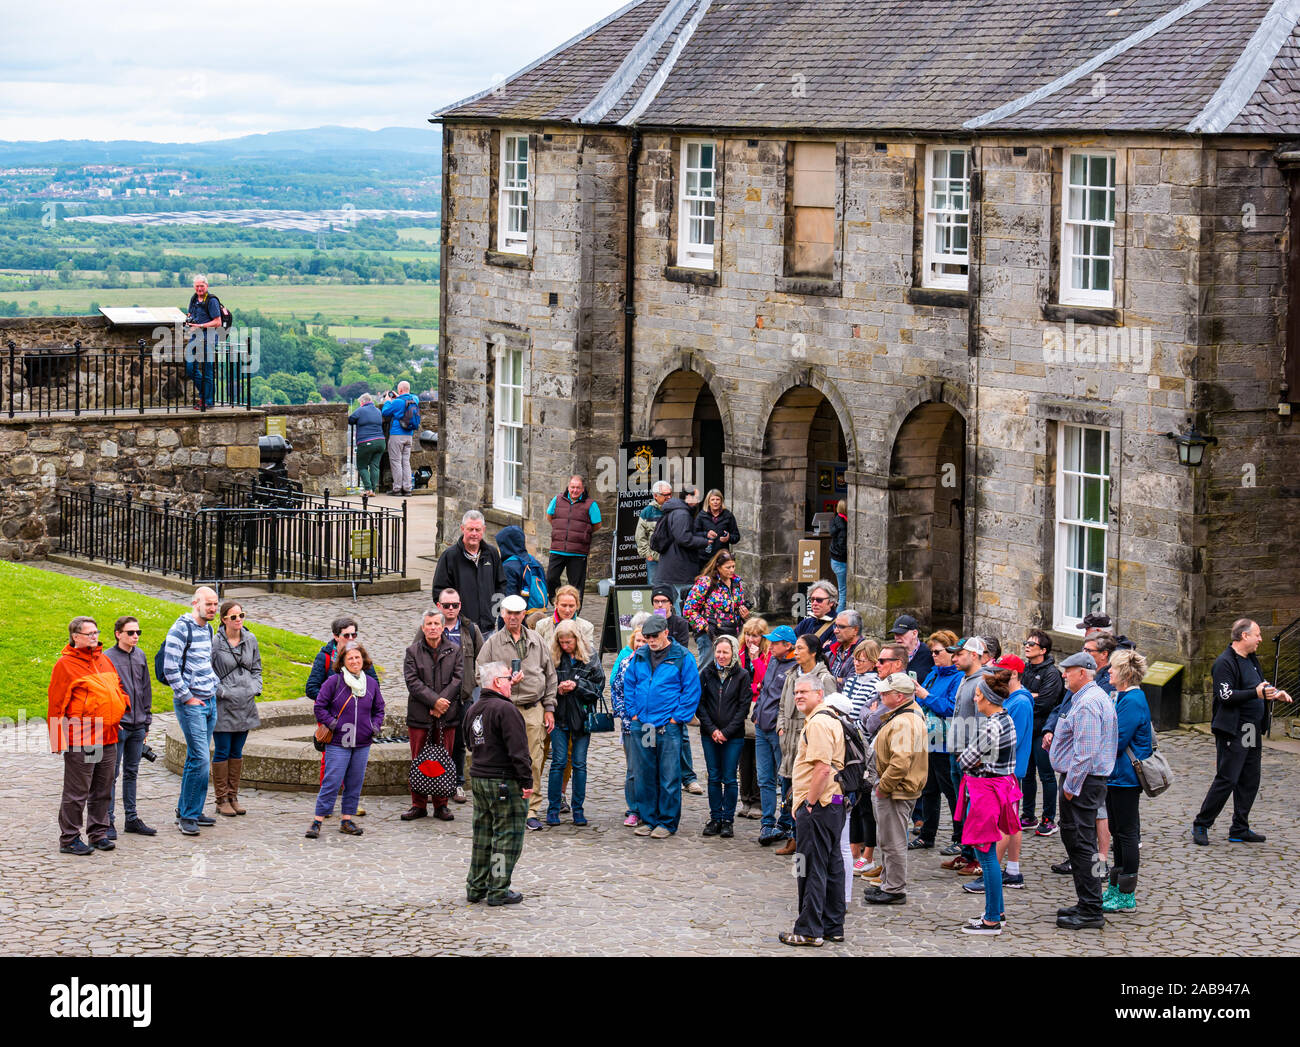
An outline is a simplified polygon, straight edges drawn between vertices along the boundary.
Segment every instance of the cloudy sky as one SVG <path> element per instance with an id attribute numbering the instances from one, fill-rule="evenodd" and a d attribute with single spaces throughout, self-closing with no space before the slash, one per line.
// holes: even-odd
<path id="1" fill-rule="evenodd" d="M 625 0 L 233 0 L 208 5 L 142 0 L 0 0 L 0 141 L 64 139 L 194 141 L 325 125 L 362 127 L 421 126 L 434 108 L 490 86 L 622 6 Z"/>

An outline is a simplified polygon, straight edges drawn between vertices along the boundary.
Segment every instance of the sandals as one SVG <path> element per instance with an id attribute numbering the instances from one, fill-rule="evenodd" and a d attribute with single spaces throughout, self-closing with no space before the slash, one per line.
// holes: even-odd
<path id="1" fill-rule="evenodd" d="M 363 834 L 363 830 L 359 827 L 349 818 L 343 818 L 340 824 L 340 832 L 350 835 L 359 836 Z"/>
<path id="2" fill-rule="evenodd" d="M 312 823 L 310 827 L 304 835 L 309 839 L 318 839 L 322 822 L 320 819 L 315 819 Z"/>

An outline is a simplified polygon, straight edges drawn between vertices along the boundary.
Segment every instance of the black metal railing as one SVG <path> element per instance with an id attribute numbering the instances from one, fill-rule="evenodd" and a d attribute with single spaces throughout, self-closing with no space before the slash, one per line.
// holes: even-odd
<path id="1" fill-rule="evenodd" d="M 407 518 L 405 503 L 400 510 L 337 503 L 327 507 L 324 499 L 312 499 L 312 504 L 220 506 L 190 510 L 176 508 L 168 500 L 159 505 L 92 489 L 60 493 L 61 549 L 66 554 L 184 578 L 195 584 L 357 583 L 405 573 Z"/>
<path id="2" fill-rule="evenodd" d="M 1275 646 L 1273 672 L 1270 682 L 1276 687 L 1287 692 L 1297 700 L 1291 703 L 1269 703 L 1271 718 L 1279 720 L 1300 716 L 1300 619 L 1295 619 L 1272 639 Z"/>
<path id="3" fill-rule="evenodd" d="M 239 338 L 222 338 L 208 360 L 187 364 L 184 349 L 174 352 L 155 352 L 143 338 L 137 341 L 137 349 L 90 349 L 77 342 L 67 348 L 24 348 L 9 340 L 0 354 L 0 408 L 11 418 L 21 415 L 47 416 L 58 413 L 143 413 L 150 410 L 182 411 L 202 403 L 202 411 L 214 407 L 251 408 L 251 350 Z M 211 369 L 212 384 L 210 402 L 200 400 L 190 371 L 201 366 Z"/>

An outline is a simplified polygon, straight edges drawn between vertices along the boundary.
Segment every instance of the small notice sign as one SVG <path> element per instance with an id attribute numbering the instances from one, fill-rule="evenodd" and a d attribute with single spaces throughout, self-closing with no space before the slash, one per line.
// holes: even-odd
<path id="1" fill-rule="evenodd" d="M 277 435 L 283 438 L 287 439 L 287 416 L 268 416 L 266 418 L 266 435 L 270 436 Z"/>
<path id="2" fill-rule="evenodd" d="M 375 532 L 371 529 L 359 529 L 350 531 L 350 550 L 352 559 L 367 560 L 373 558 L 374 538 Z"/>
<path id="3" fill-rule="evenodd" d="M 1148 670 L 1142 682 L 1144 684 L 1150 684 L 1163 687 L 1176 675 L 1183 670 L 1184 666 L 1179 664 L 1162 661 L 1155 661 L 1149 664 Z"/>

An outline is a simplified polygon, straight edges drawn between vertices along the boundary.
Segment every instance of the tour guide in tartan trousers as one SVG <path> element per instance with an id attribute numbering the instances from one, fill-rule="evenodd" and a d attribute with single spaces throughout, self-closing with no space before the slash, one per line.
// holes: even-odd
<path id="1" fill-rule="evenodd" d="M 523 901 L 523 895 L 510 889 L 511 875 L 522 849 L 529 798 L 532 794 L 533 770 L 523 714 L 511 701 L 511 670 L 503 662 L 489 662 L 480 669 L 481 695 L 466 714 L 467 745 L 472 755 L 471 772 L 474 816 L 471 865 L 467 881 L 467 899 L 471 904 L 485 900 L 492 906 L 515 904 Z"/>

